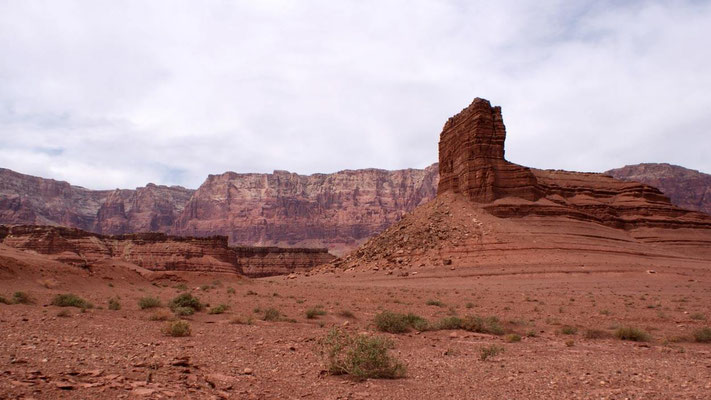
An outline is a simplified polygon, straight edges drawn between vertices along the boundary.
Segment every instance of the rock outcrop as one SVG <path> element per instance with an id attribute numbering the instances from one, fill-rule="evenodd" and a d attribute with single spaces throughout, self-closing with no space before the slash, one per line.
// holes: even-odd
<path id="1" fill-rule="evenodd" d="M 491 106 L 487 100 L 478 99 L 446 123 L 440 138 L 440 181 L 437 196 L 344 258 L 333 262 L 337 268 L 385 270 L 432 266 L 521 265 L 553 265 L 568 272 L 571 263 L 584 266 L 603 266 L 615 263 L 631 266 L 643 262 L 664 265 L 681 259 L 701 267 L 711 262 L 711 216 L 675 206 L 658 189 L 641 183 L 622 181 L 603 174 L 529 169 L 504 160 L 505 131 L 500 108 Z"/>
<path id="2" fill-rule="evenodd" d="M 73 228 L 35 225 L 31 226 L 0 226 L 0 243 L 18 249 L 52 256 L 57 261 L 90 269 L 92 264 L 108 259 L 126 262 L 151 271 L 178 271 L 230 273 L 236 273 L 254 277 L 288 274 L 294 272 L 303 272 L 321 264 L 332 261 L 335 257 L 329 254 L 326 249 L 288 249 L 249 247 L 234 248 L 229 246 L 227 238 L 223 236 L 199 237 L 179 237 L 158 233 L 141 233 L 110 236 L 92 233 Z"/>
<path id="3" fill-rule="evenodd" d="M 621 180 L 640 182 L 658 188 L 664 195 L 668 196 L 673 204 L 682 208 L 699 211 L 711 215 L 711 175 L 679 166 L 662 163 L 644 163 L 606 171 L 605 174 Z"/>

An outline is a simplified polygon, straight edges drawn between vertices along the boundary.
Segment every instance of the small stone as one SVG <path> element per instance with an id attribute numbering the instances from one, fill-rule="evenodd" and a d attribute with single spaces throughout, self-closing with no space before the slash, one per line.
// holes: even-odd
<path id="1" fill-rule="evenodd" d="M 246 375 L 251 375 L 253 374 L 253 370 L 252 369 L 247 367 L 243 369 L 243 374 Z"/>

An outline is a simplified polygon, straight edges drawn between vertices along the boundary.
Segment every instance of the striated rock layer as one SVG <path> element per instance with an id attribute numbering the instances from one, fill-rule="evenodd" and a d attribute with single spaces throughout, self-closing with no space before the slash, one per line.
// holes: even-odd
<path id="1" fill-rule="evenodd" d="M 171 233 L 198 236 L 216 234 L 229 236 L 231 243 L 242 245 L 297 246 L 305 247 L 324 246 L 337 253 L 353 247 L 399 220 L 404 214 L 434 197 L 437 183 L 437 166 L 433 165 L 424 170 L 409 170 L 390 171 L 371 169 L 353 171 L 347 170 L 332 174 L 317 174 L 306 176 L 280 171 L 269 174 L 239 174 L 231 172 L 220 175 L 210 175 L 192 197 Z"/>
<path id="2" fill-rule="evenodd" d="M 538 264 L 569 271 L 572 264 L 582 267 L 620 265 L 668 266 L 680 260 L 707 268 L 711 259 L 711 216 L 677 207 L 658 189 L 641 183 L 622 181 L 603 174 L 531 169 L 510 163 L 504 159 L 505 130 L 500 108 L 491 106 L 487 100 L 478 99 L 446 123 L 440 138 L 440 180 L 437 198 L 421 207 L 341 260 L 333 262 L 339 268 L 371 268 L 375 270 L 433 266 L 522 265 Z"/>
<path id="3" fill-rule="evenodd" d="M 318 265 L 332 261 L 335 257 L 329 254 L 326 249 L 289 249 L 246 247 L 234 248 L 229 246 L 226 236 L 199 237 L 182 237 L 170 236 L 160 233 L 144 233 L 109 236 L 92 233 L 73 228 L 45 226 L 0 226 L 0 243 L 17 249 L 50 255 L 58 261 L 90 269 L 92 264 L 108 259 L 122 261 L 153 271 L 180 271 L 234 273 L 255 277 L 277 275 L 307 271 Z"/>
<path id="4" fill-rule="evenodd" d="M 655 187 L 668 196 L 673 204 L 686 209 L 700 211 L 711 215 L 711 175 L 679 166 L 662 163 L 644 163 L 606 171 L 604 173 L 620 180 L 641 182 Z"/>
<path id="5" fill-rule="evenodd" d="M 170 229 L 192 195 L 194 191 L 178 186 L 164 186 L 151 184 L 132 190 L 119 189 L 95 191 L 72 185 L 66 182 L 20 174 L 10 170 L 0 168 L 0 223 L 11 224 L 57 225 L 77 228 L 88 231 L 106 234 L 118 234 L 153 231 L 166 232 Z"/>

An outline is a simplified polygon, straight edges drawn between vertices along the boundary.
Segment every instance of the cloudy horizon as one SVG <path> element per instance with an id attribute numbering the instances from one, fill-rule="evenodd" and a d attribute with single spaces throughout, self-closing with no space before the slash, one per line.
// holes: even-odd
<path id="1" fill-rule="evenodd" d="M 0 1 L 0 167 L 95 189 L 131 188 L 153 183 L 197 188 L 209 174 L 286 170 L 302 174 L 329 173 L 347 169 L 376 168 L 388 169 L 423 168 L 437 161 L 437 142 L 444 122 L 479 96 L 501 106 L 507 130 L 506 159 L 530 167 L 597 172 L 643 162 L 666 162 L 711 173 L 711 51 L 704 41 L 711 36 L 711 1 L 546 1 L 540 2 L 400 1 L 150 1 Z"/>

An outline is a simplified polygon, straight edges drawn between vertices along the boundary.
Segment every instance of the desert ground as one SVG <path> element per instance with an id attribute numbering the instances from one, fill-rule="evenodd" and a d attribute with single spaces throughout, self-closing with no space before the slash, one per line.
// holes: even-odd
<path id="1" fill-rule="evenodd" d="M 97 266 L 88 271 L 1 246 L 0 294 L 11 303 L 15 292 L 25 292 L 31 299 L 25 304 L 0 304 L 0 399 L 228 398 L 270 399 L 711 399 L 711 344 L 696 342 L 694 333 L 709 325 L 711 314 L 711 270 L 699 263 L 645 265 L 644 260 L 633 267 L 600 258 L 583 268 L 562 258 L 555 264 L 483 264 L 473 267 L 425 266 L 408 268 L 406 273 L 377 270 L 325 272 L 249 280 L 232 274 L 179 273 L 150 276 L 115 265 Z M 388 353 L 406 365 L 405 376 L 399 379 L 358 379 L 329 373 L 322 340 L 333 330 L 390 338 L 392 346 Z M 504 334 L 477 333 L 461 329 L 415 330 L 399 334 L 379 332 L 373 318 L 385 310 L 402 313 L 413 313 L 433 322 L 448 317 L 474 315 L 497 318 Z M 191 336 L 172 337 L 163 332 L 173 315 L 167 306 L 171 299 L 188 292 L 209 305 L 205 310 L 181 318 L 190 326 Z M 92 308 L 51 306 L 55 295 L 72 293 L 92 303 Z M 649 335 L 646 341 L 622 340 L 615 335 L 623 327 L 639 329 Z M 159 298 L 161 307 L 141 309 L 138 303 L 145 297 Z M 211 314 L 208 310 L 220 304 L 228 306 L 223 314 Z M 109 309 L 109 299 L 115 299 L 121 309 Z M 496 353 L 484 358 L 482 352 L 493 347 Z"/>

